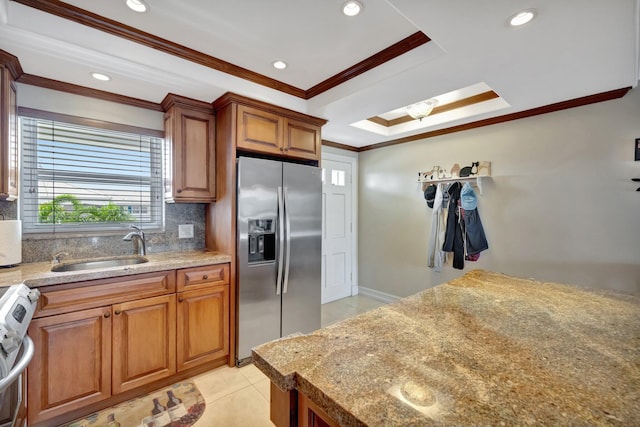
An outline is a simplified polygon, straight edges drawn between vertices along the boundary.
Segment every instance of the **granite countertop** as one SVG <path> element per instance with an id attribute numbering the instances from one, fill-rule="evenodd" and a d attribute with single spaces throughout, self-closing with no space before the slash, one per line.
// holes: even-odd
<path id="1" fill-rule="evenodd" d="M 231 262 L 231 256 L 217 252 L 195 251 L 187 251 L 183 252 L 169 252 L 145 255 L 149 262 L 139 264 L 105 268 L 99 268 L 79 271 L 61 272 L 51 272 L 52 262 L 31 263 L 21 264 L 15 267 L 0 269 L 0 287 L 4 287 L 19 283 L 24 283 L 31 288 L 64 283 L 130 275 L 135 274 L 224 263 Z M 67 262 L 78 261 L 78 259 L 64 259 L 63 263 Z"/>
<path id="2" fill-rule="evenodd" d="M 295 389 L 309 397 L 342 426 L 503 425 L 640 425 L 640 298 L 518 278 L 476 269 L 455 280 L 309 334 L 286 337 L 257 347 L 253 350 L 253 362 L 283 391 Z"/>

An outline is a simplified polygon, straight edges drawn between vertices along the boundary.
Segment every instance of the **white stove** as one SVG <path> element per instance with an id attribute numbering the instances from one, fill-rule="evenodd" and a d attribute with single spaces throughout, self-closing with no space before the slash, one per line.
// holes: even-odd
<path id="1" fill-rule="evenodd" d="M 5 391 L 19 378 L 33 357 L 34 351 L 33 343 L 27 335 L 28 328 L 37 307 L 37 303 L 40 293 L 37 289 L 31 289 L 22 283 L 5 288 L 0 288 L 0 293 L 4 292 L 0 298 L 0 409 L 4 411 L 9 403 L 16 400 L 5 396 Z"/>

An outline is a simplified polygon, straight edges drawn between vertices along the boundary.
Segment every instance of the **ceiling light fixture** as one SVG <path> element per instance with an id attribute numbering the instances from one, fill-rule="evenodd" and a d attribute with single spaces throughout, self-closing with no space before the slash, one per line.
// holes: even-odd
<path id="1" fill-rule="evenodd" d="M 436 99 L 433 98 L 428 100 L 419 102 L 406 107 L 406 113 L 414 119 L 421 120 L 429 115 L 438 103 Z"/>
<path id="2" fill-rule="evenodd" d="M 272 64 L 274 68 L 281 70 L 285 69 L 287 67 L 287 63 L 281 60 L 277 60 L 272 63 Z"/>
<path id="3" fill-rule="evenodd" d="M 359 14 L 363 9 L 363 4 L 359 1 L 355 0 L 351 0 L 346 2 L 345 2 L 342 9 L 343 13 L 347 16 L 355 16 Z"/>
<path id="4" fill-rule="evenodd" d="M 535 17 L 537 13 L 535 9 L 529 9 L 520 12 L 512 16 L 509 20 L 509 25 L 514 27 L 521 26 L 531 21 Z"/>
<path id="5" fill-rule="evenodd" d="M 110 76 L 109 76 L 105 74 L 96 72 L 92 72 L 91 75 L 94 78 L 101 81 L 109 81 L 111 80 Z"/>
<path id="6" fill-rule="evenodd" d="M 126 0 L 126 5 L 132 10 L 136 12 L 143 13 L 148 11 L 149 7 L 147 3 L 142 0 Z"/>

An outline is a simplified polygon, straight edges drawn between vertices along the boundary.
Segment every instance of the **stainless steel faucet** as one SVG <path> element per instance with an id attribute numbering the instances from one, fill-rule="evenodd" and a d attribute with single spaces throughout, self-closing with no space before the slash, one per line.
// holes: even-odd
<path id="1" fill-rule="evenodd" d="M 136 254 L 140 256 L 146 256 L 146 244 L 144 232 L 143 233 L 142 229 L 132 224 L 128 227 L 135 230 L 128 233 L 123 239 L 125 241 L 134 241 L 134 245 L 138 244 L 137 245 L 136 250 Z"/>
<path id="2" fill-rule="evenodd" d="M 69 253 L 65 252 L 59 252 L 53 255 L 53 257 L 52 264 L 59 264 L 61 261 L 63 257 L 68 257 L 69 255 Z"/>

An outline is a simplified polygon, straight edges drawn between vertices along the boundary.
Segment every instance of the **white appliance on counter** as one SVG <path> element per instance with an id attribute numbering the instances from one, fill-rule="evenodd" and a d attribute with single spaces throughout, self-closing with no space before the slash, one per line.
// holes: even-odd
<path id="1" fill-rule="evenodd" d="M 4 216 L 0 221 L 0 266 L 11 266 L 21 263 L 22 259 L 22 235 L 21 237 L 22 226 L 20 220 L 4 220 Z"/>
<path id="2" fill-rule="evenodd" d="M 21 404 L 22 386 L 21 376 L 34 355 L 34 344 L 27 335 L 27 331 L 32 318 L 36 310 L 40 292 L 36 289 L 31 289 L 23 284 L 17 284 L 4 288 L 0 288 L 0 293 L 4 292 L 0 298 L 0 415 L 3 425 L 9 426 L 14 424 L 17 411 Z"/>

